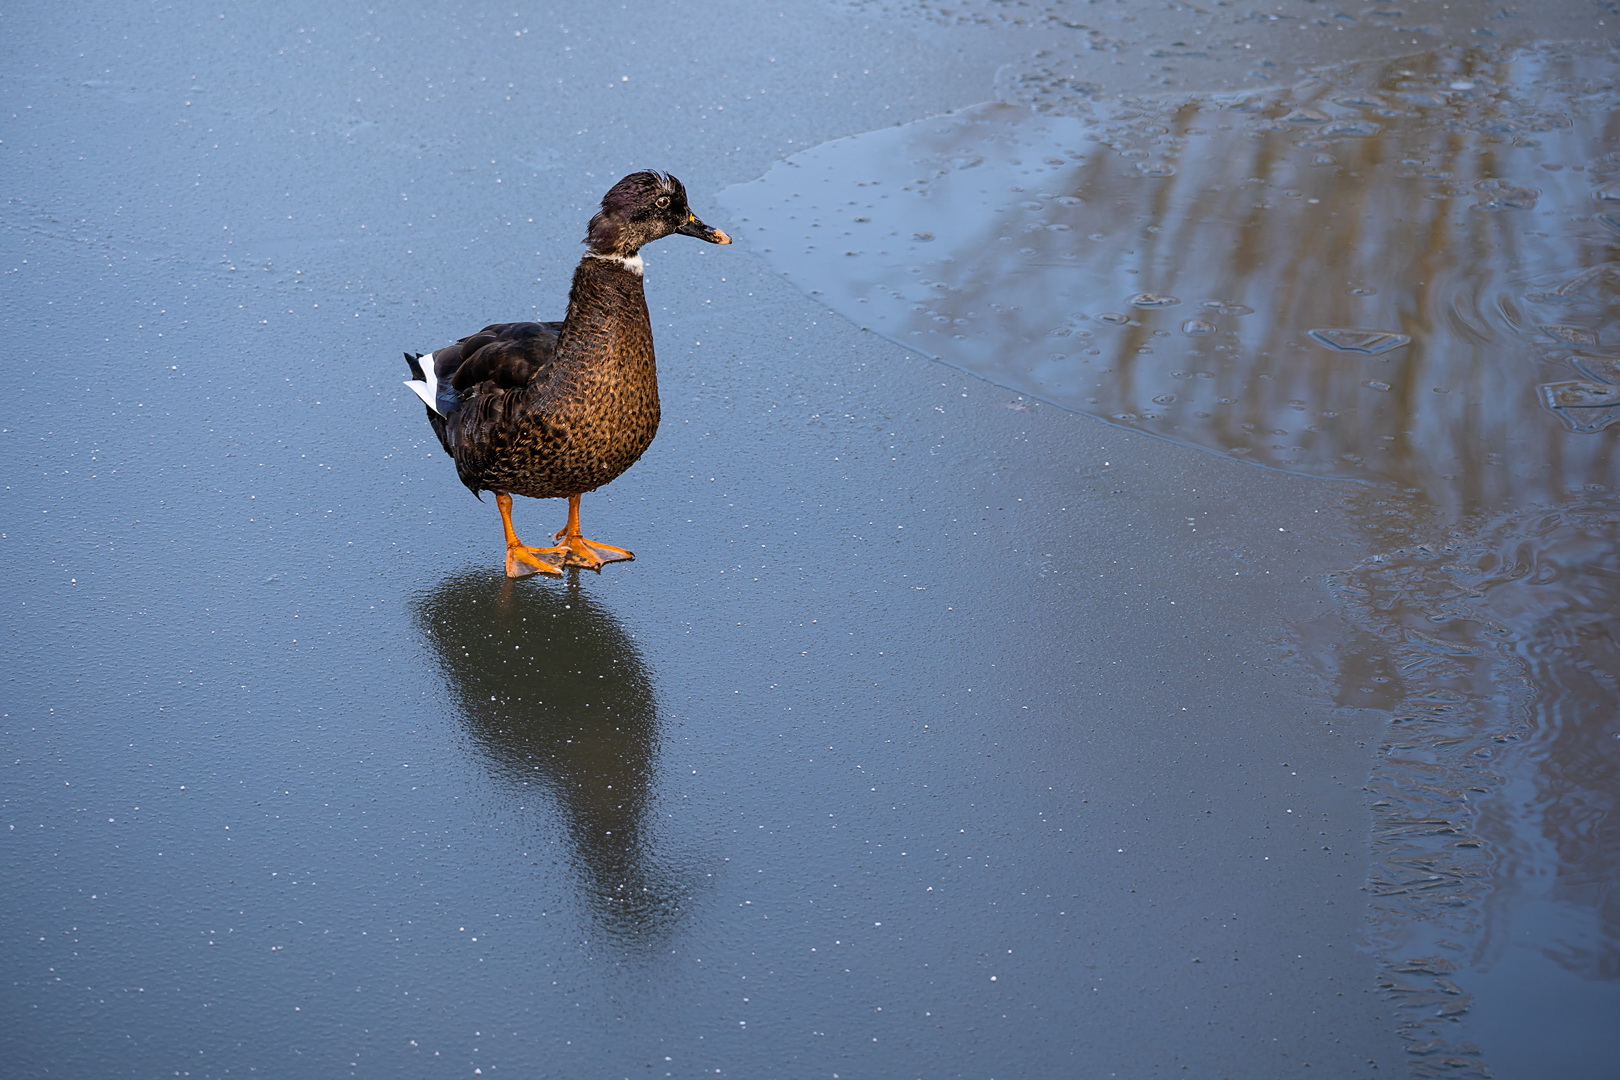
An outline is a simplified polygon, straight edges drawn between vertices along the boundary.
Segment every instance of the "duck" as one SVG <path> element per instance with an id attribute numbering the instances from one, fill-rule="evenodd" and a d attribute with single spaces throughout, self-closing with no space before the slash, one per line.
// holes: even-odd
<path id="1" fill-rule="evenodd" d="M 559 322 L 499 322 L 430 353 L 404 353 L 412 377 L 403 384 L 424 403 L 429 422 L 462 481 L 476 497 L 493 491 L 504 529 L 506 576 L 559 575 L 572 566 L 599 572 L 604 564 L 634 559 L 632 551 L 583 537 L 579 517 L 581 496 L 616 479 L 642 457 L 655 435 L 661 418 L 653 338 L 644 290 L 642 246 L 675 233 L 723 246 L 732 242 L 726 232 L 703 223 L 691 210 L 683 183 L 668 173 L 649 170 L 626 175 L 609 189 L 587 227 L 586 250 L 574 272 L 564 318 Z M 568 499 L 568 519 L 551 546 L 532 547 L 521 542 L 512 522 L 512 496 Z"/>

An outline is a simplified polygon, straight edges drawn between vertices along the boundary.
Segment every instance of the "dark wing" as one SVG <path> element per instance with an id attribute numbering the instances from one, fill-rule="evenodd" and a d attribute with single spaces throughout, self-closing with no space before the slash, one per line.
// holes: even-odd
<path id="1" fill-rule="evenodd" d="M 414 380 L 424 381 L 424 362 L 432 362 L 437 410 L 442 417 L 450 417 L 464 400 L 480 390 L 500 391 L 521 388 L 546 369 L 552 361 L 562 322 L 492 324 L 475 334 L 428 354 L 404 354 Z"/>
<path id="2" fill-rule="evenodd" d="M 562 322 L 520 322 L 491 325 L 432 354 L 439 414 L 428 410 L 428 418 L 446 451 L 455 459 L 461 479 L 475 494 L 481 489 L 478 462 L 502 448 L 493 444 L 507 427 L 511 407 L 518 401 L 516 393 L 544 374 L 553 359 Z M 415 370 L 428 356 L 410 364 Z"/>
<path id="3" fill-rule="evenodd" d="M 520 322 L 492 325 L 436 353 L 434 358 L 436 373 L 442 385 L 449 384 L 462 399 L 474 392 L 517 389 L 526 386 L 549 365 L 554 355 L 561 323 Z"/>

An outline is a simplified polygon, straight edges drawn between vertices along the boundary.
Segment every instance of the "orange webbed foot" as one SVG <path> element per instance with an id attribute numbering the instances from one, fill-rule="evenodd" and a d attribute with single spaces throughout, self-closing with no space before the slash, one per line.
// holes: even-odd
<path id="1" fill-rule="evenodd" d="M 558 545 L 545 550 L 549 554 L 559 554 L 563 556 L 563 565 L 570 567 L 578 567 L 600 571 L 601 567 L 613 562 L 634 560 L 634 555 L 629 550 L 589 540 L 578 534 L 569 535 L 566 528 L 555 535 Z"/>
<path id="2" fill-rule="evenodd" d="M 557 549 L 532 548 L 521 544 L 507 546 L 505 573 L 508 578 L 520 578 L 542 573 L 561 576 L 563 571 L 559 566 L 545 560 L 540 556 L 552 553 Z"/>
<path id="3" fill-rule="evenodd" d="M 569 512 L 567 524 L 553 536 L 558 546 L 548 549 L 546 553 L 563 555 L 563 566 L 578 567 L 600 571 L 601 567 L 612 562 L 633 560 L 634 556 L 629 550 L 589 540 L 580 533 L 579 510 L 580 496 L 576 495 L 569 498 Z"/>
<path id="4" fill-rule="evenodd" d="M 496 492 L 497 506 L 501 515 L 506 544 L 505 573 L 510 578 L 520 578 L 542 573 L 561 576 L 562 568 L 540 557 L 552 553 L 557 549 L 534 548 L 523 544 L 514 531 L 511 519 L 512 500 L 508 493 Z"/>

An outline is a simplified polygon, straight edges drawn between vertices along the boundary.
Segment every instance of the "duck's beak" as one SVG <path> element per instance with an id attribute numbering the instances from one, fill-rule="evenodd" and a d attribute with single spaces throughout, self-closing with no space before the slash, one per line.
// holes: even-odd
<path id="1" fill-rule="evenodd" d="M 676 230 L 681 234 L 697 238 L 713 244 L 726 245 L 732 242 L 728 235 L 721 230 L 707 225 L 690 213 L 687 221 Z"/>

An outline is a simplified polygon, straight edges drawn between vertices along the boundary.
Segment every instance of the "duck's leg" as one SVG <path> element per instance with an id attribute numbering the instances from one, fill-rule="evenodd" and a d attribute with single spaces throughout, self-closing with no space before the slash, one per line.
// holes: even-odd
<path id="1" fill-rule="evenodd" d="M 561 575 L 562 569 L 538 557 L 560 549 L 539 549 L 524 545 L 515 533 L 511 518 L 512 498 L 507 492 L 496 492 L 496 500 L 502 519 L 506 543 L 506 575 L 511 578 L 519 578 L 541 573 Z"/>
<path id="2" fill-rule="evenodd" d="M 569 512 L 567 525 L 554 536 L 559 542 L 557 547 L 546 549 L 546 553 L 564 554 L 564 566 L 576 566 L 597 570 L 607 563 L 632 560 L 633 553 L 625 549 L 589 540 L 582 536 L 579 521 L 580 494 L 569 497 Z"/>

